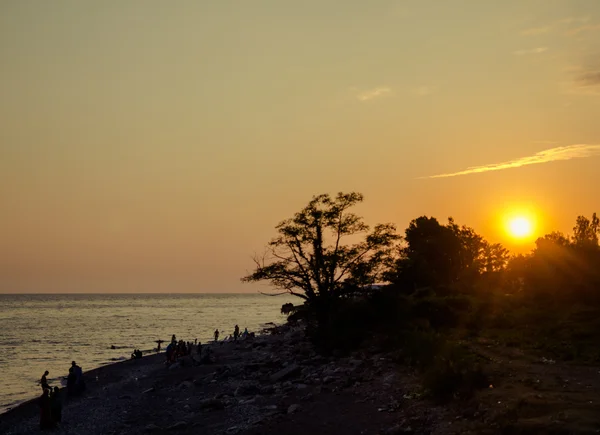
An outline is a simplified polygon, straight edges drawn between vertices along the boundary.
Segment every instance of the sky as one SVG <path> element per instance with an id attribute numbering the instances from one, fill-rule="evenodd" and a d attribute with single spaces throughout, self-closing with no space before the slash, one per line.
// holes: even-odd
<path id="1" fill-rule="evenodd" d="M 0 293 L 43 292 L 255 292 L 266 287 L 239 283 L 240 277 L 252 270 L 252 258 L 275 234 L 274 226 L 300 209 L 316 194 L 357 191 L 366 196 L 357 211 L 369 223 L 394 222 L 402 232 L 411 220 L 422 215 L 453 219 L 518 252 L 532 247 L 514 244 L 501 227 L 505 215 L 524 212 L 534 215 L 537 235 L 554 230 L 570 232 L 577 215 L 599 211 L 600 143 L 600 2 L 596 0 L 396 0 L 212 1 L 106 0 L 99 2 L 72 0 L 5 0 L 0 6 Z"/>

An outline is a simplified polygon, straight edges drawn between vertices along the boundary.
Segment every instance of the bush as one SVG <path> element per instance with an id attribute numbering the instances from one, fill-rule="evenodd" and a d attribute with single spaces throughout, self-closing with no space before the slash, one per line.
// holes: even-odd
<path id="1" fill-rule="evenodd" d="M 489 380 L 476 356 L 472 354 L 463 346 L 446 343 L 445 347 L 438 353 L 424 370 L 423 379 L 423 384 L 433 398 L 439 401 L 446 401 L 458 396 L 463 399 L 468 398 L 478 389 L 485 388 L 489 385 Z"/>

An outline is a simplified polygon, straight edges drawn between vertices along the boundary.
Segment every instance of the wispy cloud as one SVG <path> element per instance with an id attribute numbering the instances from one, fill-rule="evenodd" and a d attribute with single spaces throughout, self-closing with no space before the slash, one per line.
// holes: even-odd
<path id="1" fill-rule="evenodd" d="M 576 36 L 589 32 L 600 31 L 600 24 L 594 24 L 596 25 L 589 24 L 585 24 L 587 25 L 583 25 L 569 29 L 564 33 L 568 36 Z"/>
<path id="2" fill-rule="evenodd" d="M 584 23 L 591 21 L 589 16 L 585 16 L 583 17 L 569 17 L 559 20 L 559 23 L 565 24 Z"/>
<path id="3" fill-rule="evenodd" d="M 579 82 L 581 86 L 590 87 L 595 87 L 600 86 L 600 70 L 593 71 L 588 71 L 582 74 L 579 78 Z"/>
<path id="4" fill-rule="evenodd" d="M 391 88 L 387 87 L 380 87 L 361 92 L 357 94 L 356 98 L 361 101 L 366 101 L 388 95 L 392 92 Z"/>
<path id="5" fill-rule="evenodd" d="M 536 47 L 538 48 L 528 49 L 524 49 L 515 51 L 514 54 L 519 56 L 535 54 L 540 54 L 545 52 L 548 51 L 548 47 Z"/>
<path id="6" fill-rule="evenodd" d="M 552 148 L 537 153 L 533 155 L 504 162 L 480 166 L 470 167 L 464 170 L 456 172 L 423 177 L 420 178 L 443 178 L 508 169 L 537 164 L 547 163 L 555 161 L 560 161 L 590 157 L 600 155 L 600 145 L 588 144 L 577 144 L 573 145 Z"/>
<path id="7" fill-rule="evenodd" d="M 551 28 L 551 27 L 547 26 L 545 27 L 538 27 L 526 29 L 522 31 L 521 30 L 521 35 L 526 36 L 533 36 L 543 34 L 550 32 Z"/>

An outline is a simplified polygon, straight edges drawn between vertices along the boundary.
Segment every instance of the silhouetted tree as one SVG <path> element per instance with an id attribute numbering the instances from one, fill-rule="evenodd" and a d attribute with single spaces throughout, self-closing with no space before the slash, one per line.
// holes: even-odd
<path id="1" fill-rule="evenodd" d="M 361 217 L 349 212 L 350 208 L 363 201 L 363 196 L 359 193 L 340 193 L 334 198 L 326 194 L 313 197 L 309 204 L 293 217 L 282 222 L 276 228 L 279 235 L 268 244 L 267 253 L 261 258 L 255 258 L 256 268 L 254 272 L 242 278 L 243 282 L 267 281 L 275 287 L 303 299 L 310 304 L 327 305 L 327 301 L 338 298 L 348 286 L 366 286 L 380 281 L 393 261 L 396 250 L 396 243 L 399 238 L 393 224 L 378 224 L 371 230 Z M 359 235 L 363 236 L 362 240 L 354 243 L 346 243 L 348 237 L 356 241 Z"/>
<path id="2" fill-rule="evenodd" d="M 457 225 L 451 217 L 446 225 L 441 225 L 435 218 L 423 216 L 411 221 L 407 229 L 405 238 L 406 246 L 402 251 L 402 258 L 397 262 L 396 282 L 407 288 L 414 288 L 432 286 L 448 286 L 460 281 L 467 281 L 472 282 L 487 267 L 496 270 L 503 268 L 507 259 L 507 252 L 499 245 L 490 245 L 470 227 Z"/>
<path id="3" fill-rule="evenodd" d="M 577 216 L 576 224 L 573 229 L 574 233 L 573 238 L 575 245 L 583 247 L 598 247 L 598 233 L 600 229 L 600 220 L 594 212 L 591 220 L 583 216 Z"/>
<path id="4" fill-rule="evenodd" d="M 509 251 L 505 248 L 499 243 L 491 244 L 487 242 L 484 242 L 483 249 L 483 259 L 484 269 L 486 273 L 500 272 L 506 269 L 510 256 Z"/>

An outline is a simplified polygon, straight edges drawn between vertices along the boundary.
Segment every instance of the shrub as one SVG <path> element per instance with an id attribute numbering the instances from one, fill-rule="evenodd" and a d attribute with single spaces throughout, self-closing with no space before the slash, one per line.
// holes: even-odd
<path id="1" fill-rule="evenodd" d="M 478 389 L 484 388 L 489 385 L 489 380 L 476 356 L 470 353 L 467 349 L 462 346 L 449 343 L 446 343 L 445 347 L 437 354 L 434 357 L 430 364 L 424 369 L 423 378 L 423 384 L 433 398 L 439 401 L 446 401 L 455 397 L 459 397 L 463 399 L 468 398 Z"/>

